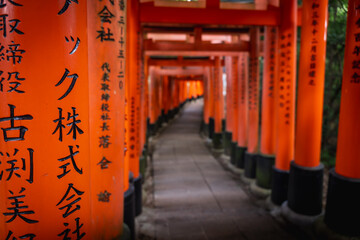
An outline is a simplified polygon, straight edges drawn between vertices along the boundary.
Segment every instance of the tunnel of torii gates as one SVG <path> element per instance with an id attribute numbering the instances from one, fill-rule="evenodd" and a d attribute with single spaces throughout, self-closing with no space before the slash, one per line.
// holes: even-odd
<path id="1" fill-rule="evenodd" d="M 162 124 L 177 115 L 186 102 L 203 97 L 204 105 L 201 131 L 211 139 L 214 151 L 222 151 L 231 156 L 231 163 L 243 173 L 242 178 L 251 184 L 251 192 L 270 197 L 272 203 L 282 207 L 283 214 L 300 217 L 305 222 L 313 221 L 323 214 L 322 198 L 323 166 L 320 162 L 320 154 L 327 24 L 327 0 L 303 0 L 303 5 L 299 7 L 296 0 L 257 0 L 254 9 L 223 9 L 219 0 L 207 0 L 202 8 L 195 8 L 156 6 L 157 1 L 89 0 L 28 1 L 20 0 L 0 0 L 0 80 L 0 126 L 2 131 L 0 150 L 0 239 L 115 239 L 122 235 L 125 222 L 134 238 L 134 218 L 141 213 L 141 189 L 148 151 L 148 139 L 157 133 Z M 322 222 L 330 230 L 343 235 L 358 236 L 360 232 L 356 219 L 360 214 L 360 149 L 357 145 L 360 138 L 360 115 L 357 106 L 360 96 L 360 23 L 360 0 L 349 0 L 347 28 L 336 166 L 330 173 L 326 208 Z M 296 81 L 296 44 L 297 26 L 301 26 L 301 38 L 298 81 Z M 226 98 L 223 93 L 223 77 L 226 73 Z M 257 9 L 258 1 L 265 8 Z"/>

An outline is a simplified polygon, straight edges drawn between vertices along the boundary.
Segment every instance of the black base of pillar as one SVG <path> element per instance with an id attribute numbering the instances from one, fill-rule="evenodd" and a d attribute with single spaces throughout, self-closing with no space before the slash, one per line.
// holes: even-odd
<path id="1" fill-rule="evenodd" d="M 270 189 L 271 187 L 273 167 L 275 161 L 275 157 L 273 156 L 258 155 L 257 159 L 256 168 L 256 185 L 262 188 L 266 189 Z"/>
<path id="2" fill-rule="evenodd" d="M 244 171 L 244 176 L 247 178 L 251 179 L 255 179 L 256 177 L 256 164 L 257 154 L 253 154 L 248 152 L 245 152 Z"/>
<path id="3" fill-rule="evenodd" d="M 139 166 L 141 175 L 145 176 L 143 175 L 145 175 L 146 167 L 146 159 L 144 155 L 142 154 L 139 159 Z"/>
<path id="4" fill-rule="evenodd" d="M 157 133 L 161 127 L 162 123 L 162 119 L 160 115 L 158 119 L 156 122 L 155 133 Z"/>
<path id="5" fill-rule="evenodd" d="M 236 151 L 235 155 L 236 161 L 234 162 L 236 162 L 235 166 L 238 168 L 243 169 L 245 168 L 245 154 L 247 150 L 247 148 L 245 147 L 241 147 L 237 145 L 236 146 Z"/>
<path id="6" fill-rule="evenodd" d="M 159 128 L 161 128 L 163 123 L 164 123 L 165 119 L 165 111 L 163 110 L 161 110 L 161 114 L 159 118 Z"/>
<path id="7" fill-rule="evenodd" d="M 168 119 L 171 120 L 174 118 L 174 110 L 172 109 L 168 111 Z"/>
<path id="8" fill-rule="evenodd" d="M 325 224 L 333 231 L 343 235 L 355 237 L 356 236 L 360 236 L 360 229 L 358 220 L 357 220 L 360 215 L 360 179 L 356 179 L 348 178 L 338 174 L 332 169 L 330 171 L 327 198 L 326 208 L 324 220 Z"/>
<path id="9" fill-rule="evenodd" d="M 293 160 L 290 165 L 289 187 L 288 194 L 288 205 L 290 209 L 297 213 L 302 215 L 313 216 L 321 214 L 322 210 L 322 200 L 323 178 L 323 171 L 324 167 L 322 163 L 317 167 L 312 168 L 299 166 Z"/>
<path id="10" fill-rule="evenodd" d="M 222 127 L 222 131 L 223 133 L 226 129 L 226 119 L 222 119 L 222 125 L 221 129 Z"/>
<path id="11" fill-rule="evenodd" d="M 209 124 L 206 124 L 204 121 L 204 128 L 203 133 L 205 136 L 209 136 Z"/>
<path id="12" fill-rule="evenodd" d="M 134 181 L 135 199 L 135 216 L 137 216 L 141 214 L 142 210 L 142 176 L 140 173 L 139 177 L 135 178 Z"/>
<path id="13" fill-rule="evenodd" d="M 202 120 L 200 124 L 199 134 L 200 132 L 200 134 L 204 132 L 205 124 L 206 123 Z"/>
<path id="14" fill-rule="evenodd" d="M 131 235 L 131 240 L 135 240 L 135 192 L 134 187 L 131 183 L 129 186 L 129 188 L 124 194 L 124 223 L 129 227 Z"/>
<path id="15" fill-rule="evenodd" d="M 273 168 L 272 181 L 271 195 L 271 199 L 273 203 L 279 206 L 285 201 L 287 200 L 288 191 L 289 175 L 289 171 L 280 170 L 278 169 L 274 166 Z"/>
<path id="16" fill-rule="evenodd" d="M 212 118 L 209 118 L 209 138 L 212 139 L 214 134 L 215 128 L 215 122 L 214 118 L 210 117 Z"/>
<path id="17" fill-rule="evenodd" d="M 214 133 L 213 136 L 213 148 L 217 150 L 223 149 L 222 137 L 222 133 Z"/>
<path id="18" fill-rule="evenodd" d="M 168 112 L 165 113 L 164 109 L 162 113 L 163 123 L 168 123 L 169 121 L 169 117 Z"/>
<path id="19" fill-rule="evenodd" d="M 180 111 L 179 106 L 175 108 L 174 115 L 177 115 L 179 112 Z"/>
<path id="20" fill-rule="evenodd" d="M 226 131 L 224 131 L 223 136 L 223 141 L 224 153 L 227 155 L 231 156 L 231 144 L 232 136 L 232 132 Z"/>
<path id="21" fill-rule="evenodd" d="M 237 142 L 235 142 L 231 141 L 230 147 L 231 145 L 230 154 L 230 161 L 235 167 L 236 163 L 236 152 Z"/>
<path id="22" fill-rule="evenodd" d="M 150 136 L 154 136 L 156 133 L 156 123 L 152 124 L 149 124 L 149 132 Z"/>

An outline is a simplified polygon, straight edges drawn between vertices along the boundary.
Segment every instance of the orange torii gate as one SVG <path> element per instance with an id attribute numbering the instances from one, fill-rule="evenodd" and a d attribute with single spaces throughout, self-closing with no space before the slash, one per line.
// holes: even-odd
<path id="1" fill-rule="evenodd" d="M 268 10 L 221 10 L 219 0 L 209 0 L 205 9 L 156 8 L 152 3 L 140 3 L 136 1 L 64 1 L 64 5 L 42 0 L 30 4 L 7 1 L 1 4 L 0 13 L 20 21 L 18 25 L 2 25 L 1 46 L 5 49 L 1 72 L 4 81 L 1 86 L 2 103 L 0 121 L 3 133 L 1 142 L 0 191 L 4 201 L 0 201 L 0 209 L 8 209 L 0 214 L 0 232 L 10 239 L 30 237 L 49 239 L 67 234 L 80 238 L 114 238 L 121 234 L 122 214 L 134 237 L 134 216 L 141 213 L 141 157 L 146 144 L 146 122 L 149 117 L 149 127 L 154 134 L 163 121 L 161 111 L 172 117 L 172 112 L 188 100 L 204 95 L 204 121 L 216 149 L 222 149 L 221 141 L 223 110 L 221 56 L 232 55 L 231 77 L 228 81 L 234 92 L 228 95 L 227 116 L 236 115 L 233 121 L 227 121 L 227 137 L 232 130 L 232 140 L 236 141 L 233 162 L 239 169 L 245 169 L 245 180 L 257 180 L 253 186 L 272 190 L 271 197 L 273 203 L 279 205 L 288 200 L 283 206 L 283 214 L 291 219 L 294 213 L 311 222 L 322 212 L 321 195 L 323 167 L 320 162 L 321 121 L 326 36 L 327 0 L 303 0 L 302 17 L 295 0 L 281 0 L 277 9 L 278 1 L 269 1 L 273 7 Z M 360 4 L 360 0 L 349 0 L 347 35 L 336 167 L 331 172 L 325 218 L 326 225 L 336 232 L 351 236 L 360 236 L 356 221 L 348 220 L 360 213 L 359 206 L 360 194 L 356 192 L 360 180 L 357 144 L 359 123 L 357 107 L 359 77 L 357 35 Z M 205 42 L 199 42 L 199 35 L 195 36 L 195 43 L 144 42 L 145 56 L 157 53 L 176 55 L 208 55 L 216 58 L 207 60 L 206 68 L 197 61 L 177 60 L 188 66 L 201 66 L 204 81 L 196 81 L 189 76 L 179 79 L 161 70 L 143 59 L 140 22 L 171 23 L 253 25 L 251 42 L 243 41 L 225 46 L 214 46 Z M 261 125 L 259 125 L 259 26 L 266 26 L 265 66 L 262 96 Z M 296 123 L 295 127 L 296 26 L 300 25 L 303 21 Z M 13 205 L 27 209 L 26 216 L 9 212 Z M 277 45 L 280 49 L 279 59 L 271 63 L 271 54 Z M 76 206 L 71 210 L 65 206 L 76 195 Z M 250 81 L 247 82 L 248 52 L 250 52 Z M 270 169 L 274 160 L 273 154 L 275 159 L 271 185 Z M 11 175 L 6 171 L 5 162 L 12 168 Z M 47 28 L 46 34 L 38 27 Z M 38 200 L 40 195 L 48 202 Z M 130 8 L 126 17 L 126 4 Z M 124 143 L 126 148 L 124 161 Z"/>
<path id="2" fill-rule="evenodd" d="M 339 125 L 337 151 L 335 168 L 330 171 L 328 191 L 325 215 L 324 221 L 329 228 L 338 233 L 348 236 L 359 236 L 360 234 L 357 222 L 353 220 L 360 212 L 360 208 L 358 204 L 360 197 L 358 189 L 360 184 L 359 157 L 359 148 L 357 142 L 359 138 L 359 113 L 358 108 L 359 96 L 359 55 L 358 36 L 360 9 L 360 0 L 349 0 L 348 11 L 343 73 Z M 317 161 L 316 157 L 313 161 L 309 162 L 311 167 L 316 167 Z M 321 79 L 313 82 L 316 84 L 322 84 Z"/>
<path id="3" fill-rule="evenodd" d="M 122 118 L 115 117 L 123 115 L 124 105 L 121 96 L 124 91 L 120 84 L 123 80 L 122 76 L 117 76 L 117 71 L 122 71 L 121 62 L 116 56 L 109 53 L 115 49 L 119 51 L 125 48 L 125 41 L 122 46 L 118 42 L 123 35 L 120 30 L 124 27 L 117 22 L 127 10 L 118 8 L 119 0 L 107 6 L 112 12 L 115 19 L 102 24 L 103 17 L 96 14 L 107 5 L 96 1 L 84 1 L 74 4 L 63 4 L 43 0 L 28 4 L 11 1 L 2 2 L 0 13 L 18 20 L 13 30 L 7 29 L 7 22 L 2 23 L 1 45 L 8 51 L 1 63 L 1 77 L 7 77 L 8 82 L 1 85 L 1 118 L 2 135 L 0 147 L 1 156 L 0 181 L 1 202 L 0 229 L 1 237 L 5 239 L 40 239 L 73 238 L 91 239 L 100 238 L 119 238 L 122 232 L 123 206 L 123 152 L 113 150 L 123 148 L 123 133 L 115 128 L 115 124 L 123 124 Z M 113 42 L 107 42 L 101 27 L 106 26 L 112 33 Z M 104 112 L 113 119 L 102 119 Z M 6 171 L 6 162 L 11 167 L 11 171 Z M 114 94 L 108 89 L 116 90 L 119 95 Z M 109 131 L 104 127 L 103 133 L 101 126 L 109 126 Z M 86 26 L 92 26 L 91 30 Z"/>

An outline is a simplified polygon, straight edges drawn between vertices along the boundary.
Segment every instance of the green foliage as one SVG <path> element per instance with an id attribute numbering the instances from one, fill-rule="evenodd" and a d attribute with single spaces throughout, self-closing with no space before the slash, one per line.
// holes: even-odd
<path id="1" fill-rule="evenodd" d="M 346 20 L 347 16 L 347 0 L 329 0 L 329 19 L 327 39 L 326 65 L 325 80 L 325 86 L 324 105 L 323 118 L 322 141 L 322 150 L 321 159 L 324 164 L 329 166 L 333 166 L 335 162 L 337 139 L 337 135 L 339 111 L 340 104 L 341 86 L 343 68 L 343 64 L 345 44 Z"/>

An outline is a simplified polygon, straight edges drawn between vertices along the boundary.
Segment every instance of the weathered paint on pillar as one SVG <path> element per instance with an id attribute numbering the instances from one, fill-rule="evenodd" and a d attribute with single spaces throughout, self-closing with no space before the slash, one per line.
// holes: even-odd
<path id="1" fill-rule="evenodd" d="M 149 99 L 150 123 L 151 125 L 155 124 L 157 119 L 156 112 L 156 93 L 155 89 L 156 83 L 155 85 L 156 79 L 156 71 L 155 67 L 151 66 L 149 69 L 150 78 L 149 93 Z"/>
<path id="2" fill-rule="evenodd" d="M 146 72 L 147 66 L 146 68 L 147 63 L 148 62 L 144 61 L 144 57 L 141 50 L 139 50 L 139 59 L 141 64 L 140 65 L 139 69 L 140 75 L 140 79 L 139 77 L 140 82 L 139 89 L 140 93 L 139 95 L 140 99 L 138 107 L 139 109 L 139 130 L 140 128 L 139 135 L 139 156 L 143 155 L 142 154 L 145 142 L 146 130 L 146 123 L 147 119 L 146 108 L 146 98 L 145 94 L 146 84 Z M 142 44 L 142 39 L 140 39 L 140 47 Z"/>
<path id="3" fill-rule="evenodd" d="M 55 239 L 69 231 L 68 237 L 76 238 L 76 230 L 85 240 L 91 237 L 90 199 L 89 130 L 89 102 L 87 62 L 87 22 L 87 2 L 67 4 L 62 1 L 55 2 L 42 0 L 33 2 L 3 1 L 0 8 L 2 19 L 0 42 L 1 56 L 0 78 L 4 80 L 1 85 L 0 106 L 0 126 L 2 130 L 0 148 L 0 194 L 2 198 L 0 202 L 0 234 L 3 239 L 20 239 L 24 238 L 45 239 Z M 78 199 L 77 206 L 66 207 L 72 202 L 71 195 Z"/>
<path id="4" fill-rule="evenodd" d="M 322 192 L 323 186 L 323 164 L 320 163 L 320 158 L 322 119 L 326 50 L 327 20 L 328 0 L 307 0 L 303 2 L 302 15 L 302 21 L 300 58 L 296 122 L 295 161 L 291 162 L 290 168 L 288 202 L 288 207 L 296 213 L 308 216 L 313 216 L 321 214 L 323 198 Z"/>
<path id="5" fill-rule="evenodd" d="M 139 54 L 139 17 L 139 5 L 138 1 L 132 1 L 128 0 L 127 31 L 127 47 L 128 63 L 126 68 L 127 72 L 127 79 L 128 83 L 127 88 L 128 93 L 127 104 L 128 109 L 127 115 L 129 123 L 129 127 L 127 133 L 129 137 L 128 138 L 127 151 L 129 162 L 130 171 L 132 172 L 135 178 L 139 178 L 139 118 L 140 114 L 139 107 L 139 99 L 140 93 L 139 81 L 140 83 L 139 68 L 140 63 Z"/>
<path id="6" fill-rule="evenodd" d="M 123 189 L 118 186 L 123 186 L 123 165 L 124 155 L 122 150 L 124 147 L 124 132 L 122 127 L 124 124 L 124 60 L 121 64 L 120 59 L 124 59 L 125 43 L 120 44 L 122 32 L 125 32 L 124 25 L 120 22 L 125 20 L 125 9 L 120 7 L 118 2 L 100 2 L 93 0 L 88 2 L 88 14 L 89 70 L 90 110 L 90 153 L 91 175 L 91 200 L 92 228 L 91 237 L 94 239 L 113 239 L 121 235 L 123 218 L 123 205 L 117 203 L 123 203 Z M 111 34 L 110 38 L 98 37 L 103 30 Z"/>
<path id="7" fill-rule="evenodd" d="M 209 108 L 209 89 L 209 76 L 206 74 L 205 73 L 204 80 L 204 111 L 203 120 L 205 124 L 209 124 L 209 119 L 210 115 Z M 207 72 L 207 68 L 204 68 L 204 72 Z"/>
<path id="8" fill-rule="evenodd" d="M 360 138 L 360 113 L 358 108 L 360 100 L 360 46 L 359 42 L 360 16 L 360 0 L 349 0 L 348 6 L 346 35 L 342 84 L 339 122 L 336 160 L 335 169 L 330 170 L 325 216 L 324 221 L 331 230 L 341 235 L 359 237 L 360 233 L 358 221 L 354 220 L 359 216 L 360 210 L 359 204 L 360 198 L 360 194 L 358 190 L 360 186 L 360 165 L 359 161 L 360 157 L 360 151 L 358 142 Z"/>
<path id="9" fill-rule="evenodd" d="M 214 76 L 214 96 L 213 94 L 214 107 L 215 133 L 221 133 L 222 131 L 222 127 L 223 109 L 224 111 L 223 104 L 224 99 L 223 96 L 223 92 L 222 75 L 222 71 L 221 62 L 219 57 L 215 57 L 215 64 L 213 76 Z"/>
<path id="10" fill-rule="evenodd" d="M 360 116 L 358 108 L 358 104 L 360 99 L 360 47 L 358 34 L 360 25 L 358 20 L 360 15 L 360 1 L 356 0 L 349 0 L 349 7 L 347 25 L 347 29 L 345 47 L 344 64 L 342 85 L 340 111 L 338 134 L 338 139 L 335 170 L 338 174 L 347 177 L 360 179 L 360 165 L 359 161 L 360 155 L 360 150 L 357 143 L 359 138 L 359 122 Z"/>
<path id="11" fill-rule="evenodd" d="M 248 53 L 241 53 L 239 57 L 239 79 L 238 92 L 239 96 L 238 109 L 238 130 L 237 128 L 238 133 L 237 140 L 239 148 L 240 147 L 247 147 L 248 141 L 248 105 Z"/>
<path id="12" fill-rule="evenodd" d="M 278 33 L 276 27 L 265 27 L 265 33 L 264 66 L 262 89 L 262 97 L 261 120 L 261 126 L 260 149 L 260 153 L 268 155 L 275 155 L 275 132 L 276 118 L 275 111 L 275 85 L 278 78 Z"/>
<path id="13" fill-rule="evenodd" d="M 224 129 L 228 132 L 233 132 L 233 119 L 232 114 L 233 116 L 232 97 L 232 84 L 231 86 L 232 81 L 231 62 L 231 57 L 227 56 L 225 58 L 226 79 L 226 97 L 225 101 L 226 107 L 226 116 L 225 114 L 226 120 L 226 129 Z"/>
<path id="14" fill-rule="evenodd" d="M 279 28 L 279 44 L 280 48 L 279 67 L 279 92 L 277 101 L 277 129 L 276 152 L 276 158 L 275 165 L 277 169 L 281 170 L 288 171 L 290 167 L 290 161 L 294 159 L 294 147 L 295 103 L 296 71 L 296 40 L 297 34 L 296 30 L 297 18 L 297 1 L 293 0 L 281 0 L 280 3 L 281 3 L 280 7 L 282 23 Z"/>
<path id="15" fill-rule="evenodd" d="M 250 31 L 251 46 L 250 49 L 250 63 L 249 61 L 250 67 L 249 74 L 248 97 L 248 142 L 247 151 L 253 154 L 257 154 L 259 149 L 258 139 L 259 129 L 259 63 L 260 33 L 258 27 L 252 27 Z"/>
<path id="16" fill-rule="evenodd" d="M 239 91 L 238 87 L 240 83 L 239 70 L 239 57 L 235 56 L 237 57 L 231 57 L 231 76 L 231 90 L 230 88 L 231 94 L 230 93 L 231 99 L 231 105 L 229 105 L 233 108 L 231 109 L 232 127 L 233 132 L 232 135 L 232 141 L 236 143 L 237 141 L 238 143 L 238 136 L 239 120 L 238 122 L 239 114 L 238 115 L 239 107 Z"/>
<path id="17" fill-rule="evenodd" d="M 328 22 L 327 0 L 317 0 L 316 2 L 308 1 L 303 1 L 303 15 L 302 20 L 303 24 L 301 34 L 301 44 L 298 88 L 297 101 L 295 155 L 295 163 L 305 167 L 315 167 L 319 165 L 320 161 L 322 120 L 325 72 L 327 24 Z"/>

